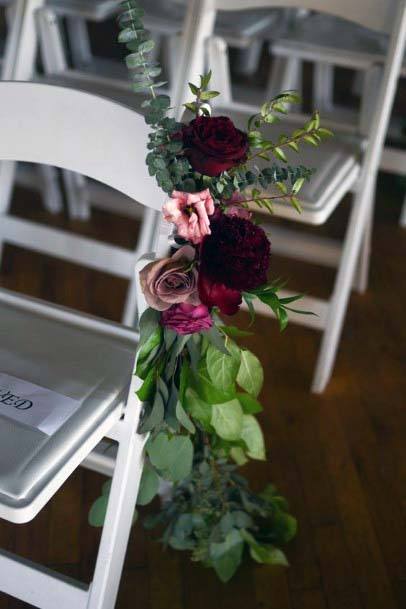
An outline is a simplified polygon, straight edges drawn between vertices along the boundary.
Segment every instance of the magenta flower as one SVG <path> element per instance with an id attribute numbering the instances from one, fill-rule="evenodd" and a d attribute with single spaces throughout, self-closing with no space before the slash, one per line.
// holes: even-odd
<path id="1" fill-rule="evenodd" d="M 162 312 L 161 318 L 161 322 L 163 326 L 174 331 L 178 334 L 183 335 L 197 333 L 205 330 L 209 330 L 213 325 L 213 321 L 209 312 L 209 309 L 204 305 L 194 306 L 190 304 L 184 303 L 173 306 Z"/>
<path id="2" fill-rule="evenodd" d="M 210 193 L 209 188 L 201 192 L 193 194 L 179 191 L 174 191 L 171 197 L 163 207 L 163 212 L 165 220 L 176 225 L 178 236 L 195 244 L 199 244 L 205 236 L 211 234 L 209 216 L 213 214 L 215 209 L 214 202 Z"/>

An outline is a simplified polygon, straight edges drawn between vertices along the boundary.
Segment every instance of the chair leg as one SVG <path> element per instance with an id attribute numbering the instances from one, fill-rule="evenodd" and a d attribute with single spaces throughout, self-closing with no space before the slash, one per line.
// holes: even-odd
<path id="1" fill-rule="evenodd" d="M 237 49 L 236 67 L 236 71 L 239 75 L 248 76 L 252 76 L 257 71 L 259 64 L 261 56 L 263 41 L 261 40 L 253 40 L 248 48 L 244 49 Z"/>
<path id="2" fill-rule="evenodd" d="M 56 168 L 46 165 L 39 165 L 38 168 L 42 185 L 41 192 L 42 190 L 42 196 L 43 204 L 46 210 L 53 214 L 59 214 L 63 209 L 63 201 Z"/>
<path id="3" fill-rule="evenodd" d="M 2 161 L 0 164 L 0 220 L 1 222 L 1 217 L 7 214 L 9 210 L 14 182 L 16 169 L 16 163 L 7 161 Z M 4 241 L 3 240 L 4 234 L 0 231 L 0 264 L 2 258 Z"/>
<path id="4" fill-rule="evenodd" d="M 312 385 L 312 392 L 319 394 L 323 392 L 330 380 L 335 360 L 352 285 L 358 260 L 361 252 L 362 240 L 365 235 L 366 226 L 371 212 L 373 185 L 371 184 L 367 192 L 355 195 L 353 206 L 347 230 L 342 254 L 335 282 L 334 290 L 330 302 L 326 325 L 322 340 Z M 365 197 L 369 197 L 369 206 L 367 201 Z"/>
<path id="5" fill-rule="evenodd" d="M 90 588 L 89 595 L 88 609 L 113 609 L 115 605 L 123 566 L 133 519 L 139 485 L 142 473 L 144 448 L 146 437 L 138 435 L 134 430 L 134 426 L 124 420 L 122 424 L 125 428 L 119 443 L 116 465 L 114 472 L 106 516 L 93 581 Z"/>
<path id="6" fill-rule="evenodd" d="M 71 219 L 85 221 L 89 220 L 91 213 L 91 209 L 90 205 L 86 180 L 82 175 L 69 171 L 65 170 L 62 172 L 65 189 L 67 205 L 69 217 Z"/>
<path id="7" fill-rule="evenodd" d="M 39 32 L 40 46 L 45 73 L 50 76 L 62 74 L 68 69 L 68 64 L 65 47 L 59 21 L 53 10 L 49 8 L 45 8 L 38 12 L 37 20 Z M 85 180 L 82 176 L 63 170 L 63 177 L 66 193 L 68 213 L 71 219 L 88 220 L 91 212 L 88 197 Z M 85 33 L 81 27 L 87 25 L 80 21 L 70 21 L 70 27 L 80 27 L 82 38 Z M 76 58 L 79 62 L 79 57 L 83 57 L 84 49 L 82 44 L 82 50 L 77 52 Z"/>
<path id="8" fill-rule="evenodd" d="M 158 225 L 159 226 L 161 219 L 154 210 L 146 209 L 143 214 L 142 223 L 140 234 L 135 255 L 135 261 L 139 258 L 140 252 L 144 253 L 149 251 L 154 250 L 153 243 L 156 233 Z M 137 317 L 137 296 L 138 292 L 137 277 L 137 273 L 135 272 L 129 284 L 127 295 L 122 318 L 122 324 L 133 328 Z"/>
<path id="9" fill-rule="evenodd" d="M 314 64 L 313 104 L 313 107 L 320 111 L 321 114 L 326 113 L 333 110 L 334 106 L 333 96 L 334 74 L 334 68 L 331 64 L 321 63 Z"/>
<path id="10" fill-rule="evenodd" d="M 406 228 L 406 194 L 405 197 L 403 204 L 400 218 L 400 222 L 399 222 L 401 227 Z"/>
<path id="11" fill-rule="evenodd" d="M 374 209 L 376 190 L 376 181 L 372 192 L 369 213 L 368 217 L 365 223 L 365 228 L 357 267 L 355 273 L 354 283 L 353 286 L 356 291 L 361 294 L 365 293 L 368 287 L 369 273 L 373 231 Z"/>
<path id="12" fill-rule="evenodd" d="M 266 93 L 266 99 L 271 99 L 280 93 L 285 90 L 296 90 L 300 93 L 302 93 L 302 63 L 300 59 L 293 57 L 274 57 L 272 69 L 268 83 Z"/>

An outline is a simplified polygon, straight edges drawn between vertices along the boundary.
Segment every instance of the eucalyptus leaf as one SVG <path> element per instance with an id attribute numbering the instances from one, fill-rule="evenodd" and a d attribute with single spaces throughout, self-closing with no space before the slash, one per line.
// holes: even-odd
<path id="1" fill-rule="evenodd" d="M 210 558 L 214 568 L 221 581 L 225 582 L 229 581 L 236 571 L 241 562 L 244 543 L 239 532 L 234 529 L 228 533 L 224 541 L 220 543 L 212 543 L 210 547 Z"/>
<path id="2" fill-rule="evenodd" d="M 103 527 L 105 519 L 108 505 L 109 495 L 107 494 L 99 497 L 93 504 L 90 510 L 88 517 L 88 521 L 90 526 L 97 527 Z"/>
<path id="3" fill-rule="evenodd" d="M 282 550 L 271 545 L 264 545 L 254 544 L 250 546 L 250 554 L 253 559 L 258 563 L 263 564 L 285 566 L 290 566 L 285 555 Z"/>

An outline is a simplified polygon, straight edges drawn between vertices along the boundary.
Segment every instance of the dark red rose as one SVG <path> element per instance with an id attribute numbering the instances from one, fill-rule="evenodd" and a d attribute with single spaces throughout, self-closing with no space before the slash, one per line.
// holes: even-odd
<path id="1" fill-rule="evenodd" d="M 199 273 L 215 284 L 222 284 L 234 290 L 245 291 L 255 288 L 266 283 L 270 257 L 270 243 L 263 229 L 244 218 L 223 214 L 211 216 L 211 235 L 207 235 L 202 242 L 200 252 L 200 266 Z"/>
<path id="2" fill-rule="evenodd" d="M 183 128 L 183 141 L 185 148 L 185 153 L 195 171 L 211 177 L 219 176 L 222 172 L 247 161 L 248 139 L 247 134 L 237 129 L 228 117 L 210 117 L 202 116 L 193 120 Z"/>
<path id="3" fill-rule="evenodd" d="M 219 308 L 222 313 L 228 315 L 233 315 L 238 312 L 242 299 L 241 292 L 227 287 L 223 284 L 218 283 L 214 283 L 207 277 L 205 277 L 203 272 L 200 272 L 198 284 L 199 296 L 202 302 L 210 308 L 215 306 Z"/>

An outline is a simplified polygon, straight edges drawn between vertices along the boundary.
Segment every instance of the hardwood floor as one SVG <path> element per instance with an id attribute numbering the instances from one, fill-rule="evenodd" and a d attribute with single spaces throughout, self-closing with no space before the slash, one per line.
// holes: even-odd
<path id="1" fill-rule="evenodd" d="M 286 495 L 299 522 L 299 534 L 286 550 L 291 564 L 289 570 L 263 568 L 252 564 L 245 565 L 228 586 L 221 584 L 212 572 L 190 563 L 187 557 L 171 551 L 164 551 L 138 523 L 133 531 L 120 590 L 118 609 L 206 609 L 210 607 L 256 609 L 406 609 L 406 441 L 406 361 L 404 312 L 406 292 L 406 233 L 397 224 L 404 187 L 395 177 L 382 176 L 379 182 L 369 292 L 352 296 L 333 379 L 323 397 L 311 396 L 308 390 L 319 342 L 318 333 L 292 325 L 281 335 L 273 321 L 257 318 L 255 336 L 246 342 L 261 357 L 267 374 L 262 398 L 266 408 L 262 418 L 270 454 L 270 463 L 251 464 L 247 472 L 253 486 L 259 488 L 271 479 Z M 16 527 L 0 521 L 0 546 L 89 581 L 100 532 L 87 526 L 87 510 L 99 492 L 103 477 L 80 469 L 32 524 Z M 124 300 L 125 282 L 16 248 L 6 246 L 0 278 L 3 286 L 118 320 Z M 14 212 L 41 221 L 59 224 L 126 244 L 133 243 L 137 229 L 135 222 L 95 212 L 91 224 L 83 226 L 44 214 L 34 195 L 20 190 L 15 197 Z M 334 275 L 324 269 L 275 258 L 271 272 L 290 278 L 290 287 L 326 295 Z M 346 212 L 345 205 L 323 232 L 341 234 Z M 0 609 L 14 609 L 28 606 L 0 595 Z"/>

